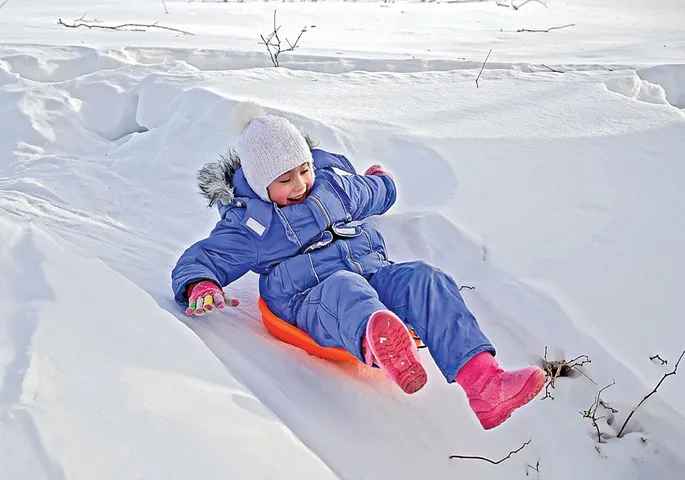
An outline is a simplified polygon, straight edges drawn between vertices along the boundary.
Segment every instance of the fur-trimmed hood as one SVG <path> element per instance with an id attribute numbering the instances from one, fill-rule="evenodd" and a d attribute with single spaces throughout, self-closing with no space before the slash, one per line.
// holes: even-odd
<path id="1" fill-rule="evenodd" d="M 233 183 L 233 178 L 235 174 L 241 167 L 241 161 L 237 154 L 234 150 L 230 150 L 228 153 L 220 155 L 218 160 L 206 164 L 197 172 L 197 182 L 198 188 L 202 196 L 209 202 L 207 206 L 212 207 L 219 202 L 225 205 L 229 205 L 232 201 L 235 195 L 235 187 Z"/>

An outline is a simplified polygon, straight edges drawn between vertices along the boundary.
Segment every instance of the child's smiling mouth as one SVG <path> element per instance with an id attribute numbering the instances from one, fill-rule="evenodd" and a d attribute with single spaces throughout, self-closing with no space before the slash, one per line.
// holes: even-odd
<path id="1" fill-rule="evenodd" d="M 305 192 L 300 195 L 296 197 L 289 197 L 288 199 L 289 203 L 296 203 L 294 204 L 300 203 L 305 199 L 308 192 L 307 189 Z"/>

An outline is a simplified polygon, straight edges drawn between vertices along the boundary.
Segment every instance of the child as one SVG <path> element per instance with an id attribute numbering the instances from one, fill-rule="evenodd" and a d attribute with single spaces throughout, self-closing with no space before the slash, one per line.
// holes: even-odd
<path id="1" fill-rule="evenodd" d="M 314 148 L 310 140 L 284 118 L 265 114 L 259 105 L 248 102 L 238 105 L 234 118 L 241 137 L 231 154 L 201 168 L 197 181 L 210 206 L 218 205 L 221 218 L 209 236 L 184 251 L 172 273 L 172 284 L 176 301 L 187 309 L 186 313 L 200 315 L 225 306 L 224 287 L 251 270 L 259 274 L 259 293 L 273 313 L 304 331 L 323 347 L 343 347 L 367 365 L 376 365 L 406 393 L 412 394 L 424 386 L 428 378 L 406 324 L 416 331 L 448 382 L 456 382 L 463 388 L 478 420 L 485 429 L 494 428 L 538 394 L 546 380 L 541 368 L 531 366 L 517 371 L 502 371 L 494 357 L 496 351 L 465 304 L 453 279 L 438 269 L 421 261 L 398 263 L 389 261 L 381 234 L 362 220 L 385 213 L 396 201 L 394 177 L 377 164 L 359 176 L 345 157 Z M 336 173 L 334 167 L 348 174 Z"/>

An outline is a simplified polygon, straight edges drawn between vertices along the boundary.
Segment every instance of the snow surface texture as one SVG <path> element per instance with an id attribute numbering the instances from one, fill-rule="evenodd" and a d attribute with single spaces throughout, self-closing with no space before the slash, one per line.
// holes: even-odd
<path id="1" fill-rule="evenodd" d="M 487 2 L 457 4 L 277 3 L 286 36 L 292 39 L 303 25 L 311 25 L 296 53 L 281 56 L 281 69 L 271 68 L 257 34 L 270 32 L 273 4 L 166 1 L 169 15 L 158 0 L 104 2 L 10 0 L 0 11 L 0 105 L 3 121 L 0 149 L 0 352 L 0 479 L 430 478 L 679 479 L 685 467 L 685 370 L 669 378 L 633 417 L 622 439 L 615 436 L 629 412 L 672 366 L 685 345 L 682 273 L 685 269 L 685 113 L 685 14 L 682 1 L 548 2 L 547 8 L 534 2 L 517 11 Z M 464 285 L 463 295 L 497 348 L 499 361 L 507 368 L 539 361 L 547 345 L 551 361 L 588 354 L 587 376 L 558 379 L 552 400 L 538 398 L 494 431 L 482 432 L 457 385 L 446 385 L 424 349 L 430 384 L 410 398 L 389 384 L 378 370 L 313 358 L 268 336 L 258 318 L 256 278 L 250 274 L 226 289 L 242 306 L 199 319 L 187 319 L 172 303 L 168 275 L 182 249 L 209 232 L 217 218 L 195 191 L 195 171 L 235 141 L 228 120 L 237 101 L 254 100 L 302 125 L 327 149 L 346 154 L 359 170 L 379 161 L 396 175 L 400 200 L 386 216 L 376 219 L 395 261 L 420 258 L 442 267 Z M 108 25 L 128 22 L 160 24 L 195 32 L 194 37 L 154 28 L 146 32 L 69 29 L 56 23 L 60 16 L 67 24 L 81 17 Z M 602 396 L 618 413 L 600 409 L 601 444 L 591 423 L 578 413 L 591 407 L 599 388 L 616 381 Z M 453 454 L 501 458 L 531 438 L 524 450 L 497 466 L 478 460 L 448 459 Z M 542 29 L 570 23 L 575 26 L 544 33 L 515 33 L 519 28 Z M 489 47 L 494 49 L 476 89 L 475 81 Z M 670 363 L 648 360 L 657 352 Z"/>

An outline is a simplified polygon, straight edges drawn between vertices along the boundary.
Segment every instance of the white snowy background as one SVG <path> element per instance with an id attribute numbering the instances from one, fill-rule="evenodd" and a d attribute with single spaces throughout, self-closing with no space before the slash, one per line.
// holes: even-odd
<path id="1" fill-rule="evenodd" d="M 685 466 L 685 367 L 666 379 L 634 415 L 621 438 L 616 435 L 629 413 L 675 364 L 685 345 L 685 5 L 682 0 L 591 0 L 530 2 L 517 10 L 491 2 L 209 2 L 178 0 L 7 0 L 0 13 L 0 480 L 181 479 L 682 479 Z M 549 361 L 588 355 L 583 375 L 557 379 L 552 400 L 541 395 L 497 429 L 481 430 L 458 386 L 446 384 L 424 349 L 429 385 L 407 397 L 374 369 L 314 358 L 269 336 L 258 317 L 256 276 L 250 274 L 226 289 L 242 305 L 199 319 L 184 317 L 171 300 L 170 271 L 183 249 L 209 232 L 218 218 L 196 192 L 195 171 L 235 142 L 229 120 L 236 102 L 251 99 L 305 127 L 325 149 L 345 154 L 359 170 L 378 162 L 394 173 L 400 189 L 397 205 L 376 221 L 395 260 L 423 259 L 441 267 L 470 288 L 462 291 L 507 369 L 540 362 L 547 346 Z M 280 68 L 274 68 L 258 35 L 271 33 L 275 8 L 282 37 L 293 40 L 306 25 L 298 50 L 280 56 Z M 619 413 L 599 407 L 601 437 L 581 412 L 591 407 L 600 388 L 613 383 L 600 397 Z M 476 455 L 498 460 L 530 439 L 530 444 L 498 465 L 449 455 Z M 115 26 L 127 23 L 158 25 L 138 31 L 63 26 L 68 25 Z"/>

